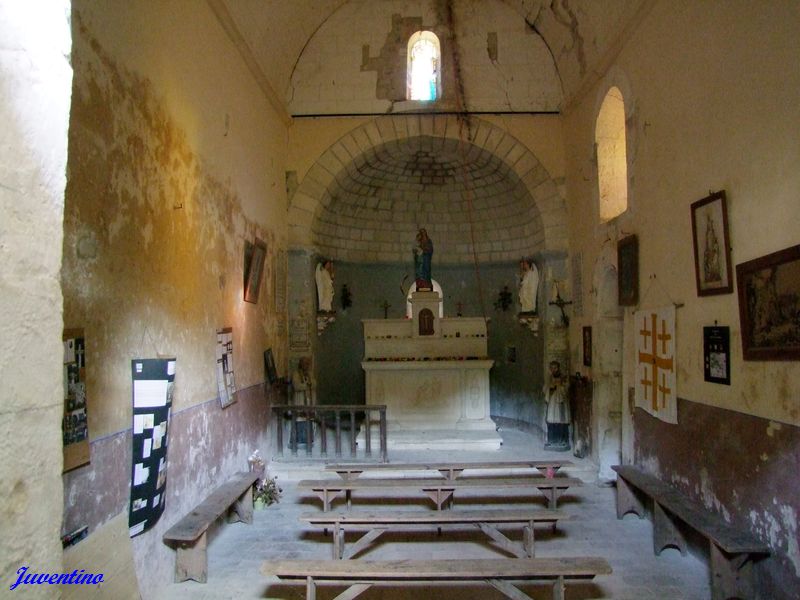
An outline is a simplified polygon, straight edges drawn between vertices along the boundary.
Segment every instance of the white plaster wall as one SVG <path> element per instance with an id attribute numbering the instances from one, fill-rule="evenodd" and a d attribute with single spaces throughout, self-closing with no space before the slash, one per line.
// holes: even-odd
<path id="1" fill-rule="evenodd" d="M 701 298 L 696 295 L 689 205 L 714 190 L 727 190 L 733 265 L 797 244 L 800 239 L 797 190 L 800 186 L 800 145 L 796 144 L 800 123 L 800 104 L 795 100 L 800 78 L 795 58 L 800 54 L 800 5 L 792 2 L 751 3 L 743 0 L 721 3 L 659 2 L 641 24 L 604 78 L 565 115 L 570 244 L 572 252 L 583 252 L 583 281 L 587 281 L 603 247 L 632 232 L 639 236 L 640 266 L 640 296 L 643 308 L 674 302 L 683 303 L 677 314 L 678 396 L 688 399 L 792 424 L 800 424 L 800 362 L 745 362 L 742 358 L 737 293 Z M 625 95 L 628 135 L 629 211 L 605 226 L 598 225 L 596 171 L 592 156 L 594 123 L 599 105 L 609 85 L 619 85 L 621 76 L 630 84 L 620 86 Z M 703 382 L 702 327 L 716 323 L 731 327 L 732 383 L 730 387 Z M 623 391 L 633 384 L 632 309 L 627 309 L 625 319 Z M 572 344 L 577 348 L 582 325 L 591 325 L 595 316 L 591 310 L 573 321 Z M 594 304 L 593 290 L 585 285 L 584 307 Z"/>
<path id="2" fill-rule="evenodd" d="M 60 271 L 68 123 L 72 73 L 68 60 L 71 44 L 69 25 L 69 2 L 49 0 L 25 2 L 2 0 L 0 4 L 0 135 L 0 315 L 0 379 L 3 383 L 0 401 L 0 488 L 4 491 L 0 519 L 0 569 L 6 582 L 22 565 L 37 573 L 61 571 L 61 545 L 59 539 L 62 492 L 61 416 L 63 411 L 61 375 L 63 350 L 61 342 L 62 324 Z M 57 590 L 50 586 L 37 586 L 17 592 L 29 597 L 57 597 Z"/>

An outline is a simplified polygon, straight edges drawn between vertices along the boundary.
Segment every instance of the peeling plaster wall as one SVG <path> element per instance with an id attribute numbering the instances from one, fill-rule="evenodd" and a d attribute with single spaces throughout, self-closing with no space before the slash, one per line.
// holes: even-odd
<path id="1" fill-rule="evenodd" d="M 678 408 L 681 427 L 676 427 L 659 421 L 642 410 L 635 410 L 636 451 L 635 462 L 704 505 L 709 511 L 719 514 L 729 523 L 751 532 L 771 546 L 773 556 L 757 564 L 759 598 L 800 598 L 800 555 L 798 521 L 800 513 L 800 480 L 797 473 L 800 460 L 800 428 L 705 405 L 687 400 L 679 400 Z"/>
<path id="2" fill-rule="evenodd" d="M 141 593 L 146 597 L 172 578 L 173 552 L 160 541 L 163 532 L 235 471 L 247 468 L 246 458 L 256 447 L 269 457 L 267 418 L 271 392 L 263 389 L 263 350 L 272 347 L 280 372 L 286 369 L 286 317 L 276 310 L 275 287 L 277 255 L 286 245 L 285 155 L 287 133 L 206 4 L 115 2 L 113 7 L 82 0 L 73 4 L 74 84 L 65 211 L 63 279 L 65 326 L 84 328 L 87 347 L 87 394 L 92 463 L 65 476 L 65 530 L 87 524 L 90 530 L 127 508 L 129 490 L 131 401 L 130 360 L 137 357 L 178 356 L 170 442 L 167 509 L 156 527 L 133 540 Z M 233 326 L 237 403 L 222 411 L 216 398 L 215 329 Z M 258 304 L 243 302 L 243 243 L 257 237 L 267 242 L 267 254 Z"/>
<path id="3" fill-rule="evenodd" d="M 302 52 L 292 75 L 287 100 L 291 114 L 351 113 L 382 113 L 415 106 L 430 107 L 427 103 L 406 103 L 407 44 L 411 34 L 421 29 L 433 31 L 440 39 L 442 54 L 442 97 L 432 106 L 438 110 L 458 110 L 458 87 L 463 86 L 463 103 L 469 110 L 556 111 L 561 103 L 561 87 L 552 57 L 544 41 L 515 10 L 500 0 L 434 0 L 393 0 L 389 1 L 351 0 L 328 18 L 309 40 Z M 450 8 L 452 12 L 453 28 L 448 24 Z"/>
<path id="4" fill-rule="evenodd" d="M 795 3 L 702 3 L 661 1 L 655 4 L 597 84 L 564 114 L 570 253 L 582 255 L 583 315 L 572 320 L 570 336 L 574 368 L 594 379 L 595 391 L 611 381 L 613 374 L 582 366 L 578 361 L 582 326 L 593 325 L 597 357 L 603 273 L 616 267 L 616 240 L 634 232 L 639 238 L 640 306 L 650 308 L 674 302 L 684 304 L 677 312 L 677 385 L 680 398 L 677 426 L 652 423 L 638 411 L 633 419 L 626 394 L 633 385 L 635 339 L 631 307 L 623 310 L 623 335 L 615 348 L 622 352 L 622 397 L 593 408 L 593 416 L 613 426 L 606 432 L 621 438 L 625 458 L 681 486 L 696 499 L 718 498 L 714 509 L 773 545 L 779 557 L 764 566 L 775 586 L 774 597 L 782 597 L 779 582 L 790 582 L 796 591 L 796 541 L 798 459 L 796 428 L 800 423 L 800 362 L 743 361 L 737 295 L 731 294 L 699 298 L 696 292 L 689 205 L 714 190 L 727 190 L 733 265 L 794 245 L 800 238 L 796 191 L 800 185 L 800 150 L 796 138 L 800 117 L 795 91 L 800 87 L 800 73 L 790 58 L 800 54 L 800 11 Z M 611 85 L 623 92 L 626 113 L 629 201 L 628 211 L 605 225 L 599 225 L 596 165 L 594 161 L 594 126 L 603 99 Z M 717 385 L 703 381 L 702 327 L 715 324 L 731 327 L 731 386 Z M 789 432 L 767 441 L 764 431 L 771 420 Z M 680 461 L 671 455 L 679 448 L 692 450 L 692 456 Z"/>
<path id="5" fill-rule="evenodd" d="M 62 485 L 60 475 L 62 460 L 60 424 L 63 411 L 62 393 L 61 294 L 58 277 L 60 266 L 69 109 L 72 73 L 68 59 L 71 46 L 67 2 L 20 2 L 0 0 L 0 133 L 0 315 L 0 377 L 4 383 L 0 399 L 0 482 L 3 498 L 0 514 L 0 571 L 5 579 L 27 565 L 31 572 L 61 572 L 62 565 L 59 535 Z M 43 589 L 27 590 L 29 597 L 54 598 L 59 594 L 53 586 L 36 586 Z"/>

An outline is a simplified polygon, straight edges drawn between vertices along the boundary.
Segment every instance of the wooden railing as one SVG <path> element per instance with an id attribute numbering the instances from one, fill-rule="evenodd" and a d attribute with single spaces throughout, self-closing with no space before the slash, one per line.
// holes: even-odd
<path id="1" fill-rule="evenodd" d="M 289 445 L 292 455 L 298 455 L 298 427 L 305 427 L 306 455 L 310 456 L 313 452 L 313 433 L 314 423 L 319 424 L 319 450 L 321 456 L 328 456 L 327 430 L 329 425 L 333 426 L 335 433 L 335 455 L 339 458 L 342 454 L 342 427 L 343 415 L 350 432 L 350 457 L 357 457 L 356 431 L 357 413 L 364 413 L 364 456 L 372 457 L 371 425 L 374 421 L 373 414 L 377 411 L 379 419 L 380 455 L 382 462 L 387 462 L 387 440 L 386 405 L 313 405 L 309 406 L 289 405 L 273 405 L 272 409 L 276 426 L 276 442 L 279 456 L 283 456 L 284 446 L 284 414 L 288 414 L 290 421 L 290 434 Z"/>

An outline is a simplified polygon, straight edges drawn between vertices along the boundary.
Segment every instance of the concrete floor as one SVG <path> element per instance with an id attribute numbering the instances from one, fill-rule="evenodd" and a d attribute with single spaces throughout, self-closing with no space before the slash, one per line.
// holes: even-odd
<path id="1" fill-rule="evenodd" d="M 611 599 L 622 600 L 703 600 L 711 597 L 708 565 L 690 554 L 683 558 L 676 549 L 667 549 L 657 558 L 652 550 L 652 523 L 629 514 L 622 520 L 616 519 L 614 488 L 598 485 L 591 463 L 564 453 L 544 452 L 539 437 L 512 429 L 500 428 L 504 441 L 502 450 L 490 454 L 454 452 L 392 452 L 389 457 L 392 462 L 459 460 L 568 459 L 577 464 L 563 473 L 582 479 L 585 485 L 570 489 L 558 506 L 573 517 L 560 523 L 555 534 L 545 524 L 536 529 L 536 557 L 582 556 L 605 556 L 614 572 L 589 582 L 567 585 L 567 600 Z M 321 510 L 321 503 L 316 497 L 300 494 L 295 487 L 297 479 L 320 477 L 320 461 L 286 460 L 270 462 L 269 475 L 277 475 L 284 494 L 279 503 L 255 513 L 252 526 L 239 523 L 216 527 L 209 537 L 207 584 L 190 581 L 166 586 L 159 597 L 165 599 L 270 598 L 305 599 L 305 586 L 287 584 L 259 573 L 264 561 L 283 558 L 315 560 L 331 559 L 331 538 L 297 520 L 301 513 Z M 357 560 L 469 558 L 496 558 L 509 556 L 494 546 L 482 532 L 464 527 L 444 531 L 440 537 L 435 531 L 410 531 L 384 536 L 359 556 Z M 488 585 L 421 585 L 415 588 L 374 587 L 358 597 L 365 600 L 414 598 L 443 600 L 470 599 L 493 600 L 505 597 Z M 356 492 L 353 496 L 353 510 L 391 508 L 407 510 L 430 510 L 433 504 L 422 496 L 403 493 L 384 499 Z M 521 496 L 488 498 L 459 493 L 455 509 L 546 507 L 544 499 Z M 544 583 L 519 586 L 534 599 L 552 598 L 552 585 Z M 345 588 L 338 586 L 318 586 L 317 599 L 332 599 Z M 520 532 L 513 528 L 506 531 L 510 537 L 520 539 Z M 392 472 L 390 476 L 417 475 L 421 473 Z M 345 509 L 341 500 L 333 509 Z"/>

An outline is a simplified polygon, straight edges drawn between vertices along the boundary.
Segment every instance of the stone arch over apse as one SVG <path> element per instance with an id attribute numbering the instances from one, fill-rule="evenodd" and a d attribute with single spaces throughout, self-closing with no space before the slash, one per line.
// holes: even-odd
<path id="1" fill-rule="evenodd" d="M 564 202 L 551 176 L 529 149 L 503 129 L 477 118 L 471 118 L 471 140 L 462 142 L 457 117 L 449 115 L 395 115 L 377 118 L 352 130 L 327 149 L 310 168 L 293 196 L 289 213 L 290 243 L 292 247 L 315 250 L 338 260 L 357 262 L 407 262 L 414 235 L 411 222 L 392 230 L 398 234 L 393 238 L 378 230 L 357 229 L 358 214 L 342 216 L 341 222 L 333 223 L 326 219 L 342 192 L 342 182 L 360 176 L 357 169 L 377 153 L 391 152 L 417 142 L 435 157 L 440 154 L 456 153 L 471 164 L 493 164 L 490 185 L 507 185 L 511 187 L 501 196 L 513 198 L 506 207 L 475 205 L 472 218 L 495 222 L 499 239 L 475 239 L 481 262 L 517 261 L 521 255 L 547 251 L 564 251 L 567 247 L 566 212 Z M 458 250 L 448 256 L 437 252 L 437 262 L 455 264 L 472 262 L 472 249 L 464 247 L 463 238 Z M 348 207 L 348 211 L 359 213 L 378 208 L 380 200 L 375 199 L 369 207 Z M 392 207 L 393 211 L 413 210 L 401 202 L 399 207 Z M 432 233 L 442 239 L 442 232 L 435 229 Z M 416 225 L 417 215 L 409 218 Z M 431 223 L 417 223 L 430 228 Z M 381 244 L 374 244 L 377 235 Z M 338 237 L 341 244 L 334 243 Z"/>

